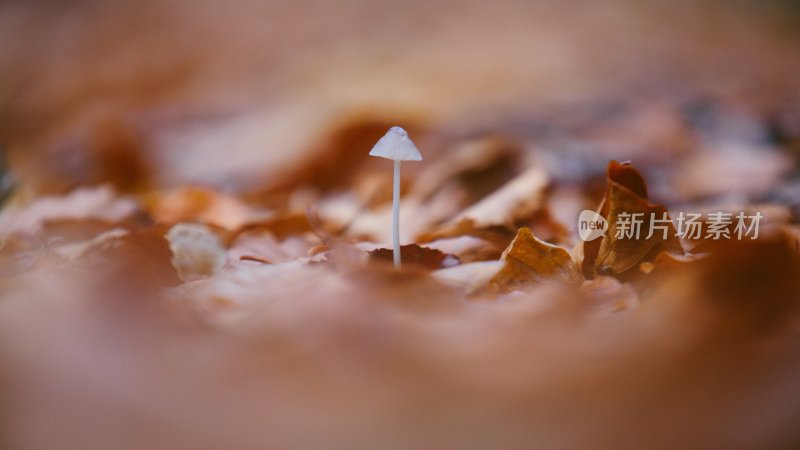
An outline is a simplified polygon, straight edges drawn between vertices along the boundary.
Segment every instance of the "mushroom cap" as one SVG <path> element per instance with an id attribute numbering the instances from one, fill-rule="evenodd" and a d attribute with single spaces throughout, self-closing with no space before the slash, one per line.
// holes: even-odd
<path id="1" fill-rule="evenodd" d="M 370 156 L 376 156 L 398 161 L 422 161 L 422 156 L 417 148 L 403 128 L 395 126 L 390 128 L 386 134 L 380 138 L 369 153 Z"/>

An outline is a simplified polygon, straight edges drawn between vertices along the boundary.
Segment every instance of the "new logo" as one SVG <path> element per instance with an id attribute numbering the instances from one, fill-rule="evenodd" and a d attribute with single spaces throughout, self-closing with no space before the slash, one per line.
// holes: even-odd
<path id="1" fill-rule="evenodd" d="M 597 212 L 590 210 L 584 210 L 579 214 L 578 229 L 580 238 L 584 241 L 590 241 L 602 237 L 608 229 L 608 222 Z"/>

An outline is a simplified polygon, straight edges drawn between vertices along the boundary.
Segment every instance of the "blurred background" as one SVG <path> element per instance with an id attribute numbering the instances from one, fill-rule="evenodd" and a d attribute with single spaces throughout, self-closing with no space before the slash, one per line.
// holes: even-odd
<path id="1" fill-rule="evenodd" d="M 426 129 L 475 130 L 504 124 L 531 131 L 534 110 L 549 120 L 596 120 L 615 113 L 602 103 L 621 99 L 709 109 L 697 100 L 727 101 L 726 108 L 760 117 L 782 113 L 785 132 L 798 133 L 800 8 L 791 0 L 669 1 L 664 0 L 468 1 L 233 1 L 221 3 L 207 0 L 5 1 L 0 6 L 0 140 L 16 178 L 38 192 L 62 192 L 78 185 L 110 181 L 122 190 L 139 188 L 144 181 L 159 186 L 202 184 L 236 192 L 268 188 L 271 180 L 341 130 L 369 131 L 359 151 L 388 124 L 420 125 Z M 655 126 L 647 121 L 633 125 L 640 129 Z M 595 105 L 586 119 L 587 105 Z"/>

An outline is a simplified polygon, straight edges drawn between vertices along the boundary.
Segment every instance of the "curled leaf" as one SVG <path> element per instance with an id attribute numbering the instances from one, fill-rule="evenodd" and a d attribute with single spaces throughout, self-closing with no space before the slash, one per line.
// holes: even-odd
<path id="1" fill-rule="evenodd" d="M 682 247 L 664 206 L 652 204 L 648 201 L 647 187 L 643 177 L 635 167 L 629 163 L 610 161 L 607 172 L 607 188 L 605 197 L 600 205 L 599 212 L 608 223 L 608 229 L 602 239 L 584 242 L 581 269 L 584 275 L 591 278 L 598 273 L 620 274 L 632 268 L 642 261 L 650 260 L 664 250 L 683 254 Z M 632 217 L 637 219 L 639 232 L 634 236 L 625 236 L 622 232 L 628 225 L 623 219 L 627 220 Z M 666 233 L 657 229 L 650 235 L 652 219 L 665 220 Z"/>

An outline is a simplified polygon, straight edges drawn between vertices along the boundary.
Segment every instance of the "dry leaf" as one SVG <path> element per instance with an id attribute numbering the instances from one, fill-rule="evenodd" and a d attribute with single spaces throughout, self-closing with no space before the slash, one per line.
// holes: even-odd
<path id="1" fill-rule="evenodd" d="M 669 218 L 665 207 L 652 204 L 647 200 L 648 196 L 646 183 L 636 168 L 629 163 L 620 163 L 611 160 L 607 168 L 607 191 L 598 211 L 608 222 L 608 229 L 602 239 L 583 242 L 583 259 L 581 265 L 582 273 L 590 279 L 598 273 L 620 274 L 630 269 L 640 262 L 652 259 L 663 250 L 684 253 L 671 222 L 667 224 L 667 236 L 665 240 L 662 232 L 656 229 L 652 237 L 647 239 L 652 216 L 659 220 L 665 215 Z M 633 214 L 642 214 L 640 233 L 638 237 L 617 238 L 617 231 L 619 224 L 620 213 Z"/>
<path id="2" fill-rule="evenodd" d="M 564 249 L 544 242 L 536 238 L 529 228 L 520 228 L 516 237 L 502 255 L 502 259 L 505 263 L 504 267 L 492 278 L 490 286 L 499 290 L 507 292 L 524 287 L 533 283 L 550 280 L 576 282 L 582 279 L 576 270 L 575 266 L 568 252 Z"/>
<path id="3" fill-rule="evenodd" d="M 542 207 L 544 196 L 544 191 L 548 184 L 548 176 L 541 167 L 534 167 L 529 169 L 509 182 L 501 188 L 458 215 L 444 225 L 429 233 L 420 236 L 420 240 L 426 242 L 438 239 L 462 236 L 466 235 L 481 238 L 501 248 L 505 248 L 514 237 L 517 222 L 532 220 Z"/>
<path id="4" fill-rule="evenodd" d="M 518 145 L 498 136 L 489 136 L 466 141 L 457 144 L 440 158 L 434 160 L 423 167 L 413 186 L 411 195 L 423 199 L 429 199 L 436 191 L 446 188 L 453 182 L 457 183 L 467 190 L 470 199 L 478 200 L 498 189 L 516 174 L 520 150 Z"/>
<path id="5" fill-rule="evenodd" d="M 402 265 L 403 269 L 431 270 L 435 270 L 456 265 L 461 262 L 453 255 L 446 254 L 438 250 L 425 247 L 415 244 L 400 246 L 401 253 Z M 393 249 L 380 248 L 369 252 L 369 256 L 370 262 L 379 262 L 385 264 L 390 264 L 393 260 Z"/>
<path id="6" fill-rule="evenodd" d="M 94 246 L 83 253 L 81 259 L 86 267 L 90 268 L 110 293 L 116 292 L 131 297 L 144 293 L 151 295 L 155 291 L 180 284 L 180 280 L 176 271 L 171 262 L 172 256 L 168 241 L 164 237 L 165 230 L 161 227 L 152 227 L 132 231 L 118 237 L 104 240 L 102 246 Z"/>
<path id="7" fill-rule="evenodd" d="M 227 195 L 207 188 L 195 187 L 184 187 L 168 191 L 152 193 L 143 197 L 142 202 L 145 208 L 157 223 L 172 224 L 180 222 L 202 222 L 232 230 L 254 221 L 262 219 L 271 215 L 270 211 L 260 211 L 252 208 L 234 196 Z"/>
<path id="8" fill-rule="evenodd" d="M 452 221 L 453 223 L 470 222 L 472 227 L 483 228 L 500 225 L 512 225 L 518 220 L 529 217 L 542 206 L 544 190 L 547 186 L 549 178 L 545 171 L 540 167 L 532 167 L 515 178 L 499 189 L 460 214 Z"/>
<path id="9" fill-rule="evenodd" d="M 310 223 L 306 213 L 288 213 L 277 215 L 271 218 L 256 222 L 250 222 L 242 225 L 231 233 L 230 239 L 235 239 L 241 235 L 252 233 L 268 232 L 274 235 L 278 239 L 284 239 L 290 236 L 302 235 L 314 231 Z"/>

